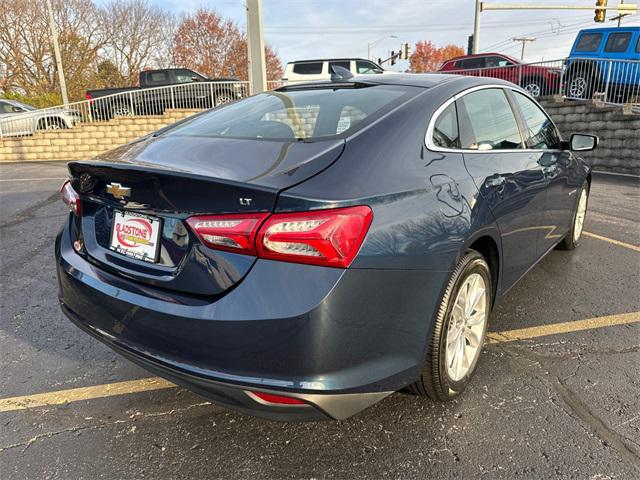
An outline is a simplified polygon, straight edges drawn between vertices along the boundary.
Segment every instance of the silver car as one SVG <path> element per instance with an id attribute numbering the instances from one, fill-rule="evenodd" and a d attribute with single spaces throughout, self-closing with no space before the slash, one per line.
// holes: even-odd
<path id="1" fill-rule="evenodd" d="M 61 107 L 57 107 L 45 109 L 37 109 L 29 105 L 14 100 L 0 99 L 0 137 L 5 136 L 14 136 L 31 135 L 37 130 L 50 130 L 67 128 L 71 128 L 78 122 L 82 120 L 82 116 L 80 112 L 72 109 Z"/>

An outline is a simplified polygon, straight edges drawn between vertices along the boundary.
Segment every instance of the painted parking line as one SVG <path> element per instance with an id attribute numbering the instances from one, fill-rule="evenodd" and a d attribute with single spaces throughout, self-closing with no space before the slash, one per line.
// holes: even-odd
<path id="1" fill-rule="evenodd" d="M 4 179 L 0 179 L 0 182 L 16 182 L 35 181 L 39 181 L 60 180 L 64 180 L 68 178 L 69 177 L 38 177 L 34 178 L 20 178 Z"/>
<path id="2" fill-rule="evenodd" d="M 59 405 L 84 400 L 89 400 L 136 393 L 160 390 L 176 387 L 176 385 L 168 381 L 157 377 L 142 379 L 49 392 L 37 394 L 0 399 L 0 413 L 46 406 Z M 560 334 L 569 333 L 640 322 L 640 311 L 616 315 L 612 315 L 577 321 L 552 324 L 487 334 L 487 343 L 492 344 L 502 343 Z"/>
<path id="3" fill-rule="evenodd" d="M 534 327 L 498 332 L 491 332 L 487 334 L 487 343 L 492 344 L 518 341 L 541 337 L 582 331 L 640 322 L 640 312 L 632 312 L 630 313 L 605 316 L 582 320 L 551 324 L 542 325 Z"/>
<path id="4" fill-rule="evenodd" d="M 619 246 L 630 249 L 635 251 L 640 252 L 640 246 L 624 242 L 607 237 L 592 233 L 591 232 L 583 231 L 584 236 L 596 239 L 610 243 Z"/>

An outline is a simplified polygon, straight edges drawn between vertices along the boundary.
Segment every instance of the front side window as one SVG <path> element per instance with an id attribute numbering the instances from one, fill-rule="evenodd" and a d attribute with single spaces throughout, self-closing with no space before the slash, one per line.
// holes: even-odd
<path id="1" fill-rule="evenodd" d="M 514 92 L 514 96 L 523 116 L 527 130 L 526 140 L 528 148 L 535 149 L 559 149 L 561 139 L 554 125 L 545 113 L 532 101 L 524 95 Z"/>
<path id="2" fill-rule="evenodd" d="M 619 33 L 614 33 L 610 34 L 605 47 L 605 52 L 618 53 L 622 53 L 627 51 L 631 37 L 631 32 L 623 32 Z"/>
<path id="3" fill-rule="evenodd" d="M 176 70 L 175 73 L 175 78 L 177 83 L 189 83 L 195 81 L 192 79 L 196 78 L 199 80 L 203 80 L 200 76 L 191 71 L 187 70 Z"/>
<path id="4" fill-rule="evenodd" d="M 602 33 L 583 33 L 580 37 L 576 46 L 575 51 L 578 52 L 593 52 L 597 51 L 601 43 L 602 39 Z"/>
<path id="5" fill-rule="evenodd" d="M 358 74 L 372 74 L 377 73 L 381 70 L 377 65 L 371 62 L 367 61 L 356 61 L 356 69 Z"/>
<path id="6" fill-rule="evenodd" d="M 482 151 L 512 149 L 519 149 L 523 148 L 521 136 L 514 113 L 503 90 L 494 88 L 476 91 L 463 96 L 459 101 L 460 133 L 462 148 Z"/>
<path id="7" fill-rule="evenodd" d="M 293 72 L 300 75 L 306 75 L 321 74 L 322 70 L 323 62 L 308 62 L 306 63 L 296 63 L 293 68 Z"/>
<path id="8" fill-rule="evenodd" d="M 640 53 L 640 37 L 639 35 L 635 50 L 636 53 Z"/>
<path id="9" fill-rule="evenodd" d="M 168 131 L 169 135 L 291 140 L 306 140 L 330 137 L 348 131 L 371 117 L 375 117 L 378 112 L 397 103 L 418 91 L 418 88 L 384 85 L 376 85 L 362 88 L 328 88 L 265 92 L 202 114 Z"/>
<path id="10" fill-rule="evenodd" d="M 434 124 L 432 139 L 433 145 L 444 148 L 460 148 L 460 141 L 459 137 L 457 113 L 456 112 L 455 103 L 451 103 L 440 115 Z"/>
<path id="11" fill-rule="evenodd" d="M 502 57 L 495 56 L 491 56 L 486 58 L 486 66 L 489 67 L 504 67 L 508 66 L 513 65 L 513 63 L 506 59 Z"/>

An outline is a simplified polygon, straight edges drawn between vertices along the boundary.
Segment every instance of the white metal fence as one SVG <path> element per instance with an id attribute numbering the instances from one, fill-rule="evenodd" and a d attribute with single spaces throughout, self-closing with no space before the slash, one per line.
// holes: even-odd
<path id="1" fill-rule="evenodd" d="M 248 96 L 251 92 L 249 83 L 242 81 L 225 82 L 198 82 L 143 89 L 131 88 L 104 95 L 99 91 L 89 92 L 86 100 L 65 105 L 36 110 L 12 101 L 0 99 L 0 137 L 29 136 L 39 130 L 52 130 L 72 128 L 79 123 L 107 121 L 120 116 L 145 115 L 162 115 L 166 109 L 203 109 L 210 108 Z M 634 104 L 636 111 L 640 110 L 640 60 L 598 60 L 586 58 L 572 58 L 559 60 L 513 65 L 502 64 L 489 67 L 440 71 L 444 73 L 499 78 L 521 86 L 537 97 L 559 95 L 569 99 L 597 99 L 609 104 Z M 266 83 L 269 89 L 279 88 L 283 83 L 279 81 L 271 81 Z"/>
<path id="2" fill-rule="evenodd" d="M 640 60 L 604 60 L 585 58 L 568 58 L 566 59 L 515 65 L 499 65 L 482 68 L 441 71 L 440 73 L 446 73 L 497 78 L 509 81 L 522 87 L 535 97 L 555 95 L 560 95 L 568 99 L 582 100 L 587 99 L 596 99 L 608 104 L 627 104 L 640 105 Z"/>
<path id="3" fill-rule="evenodd" d="M 139 115 L 162 115 L 167 109 L 206 109 L 249 96 L 249 83 L 241 81 L 230 82 L 199 82 L 141 89 L 137 88 L 116 89 L 110 94 L 108 89 L 105 96 L 99 91 L 88 91 L 86 100 L 70 103 L 66 105 L 40 109 L 35 109 L 15 101 L 0 99 L 0 137 L 10 137 L 30 135 L 39 130 L 53 130 L 73 128 L 76 124 L 108 121 L 116 117 Z"/>

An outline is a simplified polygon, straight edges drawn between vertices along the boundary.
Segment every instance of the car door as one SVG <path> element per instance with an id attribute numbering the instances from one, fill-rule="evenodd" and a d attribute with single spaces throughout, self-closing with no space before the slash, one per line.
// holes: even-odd
<path id="1" fill-rule="evenodd" d="M 536 158 L 537 163 L 542 167 L 546 187 L 546 199 L 539 241 L 539 254 L 542 255 L 555 246 L 563 237 L 570 228 L 578 190 L 581 185 L 581 180 L 576 171 L 576 163 L 570 151 L 561 149 L 561 137 L 556 127 L 540 106 L 527 96 L 517 91 L 512 91 L 511 94 L 517 106 L 526 132 L 525 137 L 527 148 Z"/>
<path id="2" fill-rule="evenodd" d="M 505 58 L 500 56 L 488 56 L 486 59 L 486 65 L 487 69 L 485 75 L 488 76 L 505 80 L 519 85 L 518 69 L 514 64 Z"/>
<path id="3" fill-rule="evenodd" d="M 494 87 L 483 87 L 468 92 L 457 98 L 456 102 L 459 118 L 461 143 L 465 164 L 480 193 L 494 215 L 500 231 L 502 248 L 502 289 L 506 290 L 518 280 L 538 259 L 538 239 L 545 206 L 545 180 L 541 166 L 537 161 L 537 156 L 525 149 L 524 141 L 514 106 L 504 88 Z"/>

